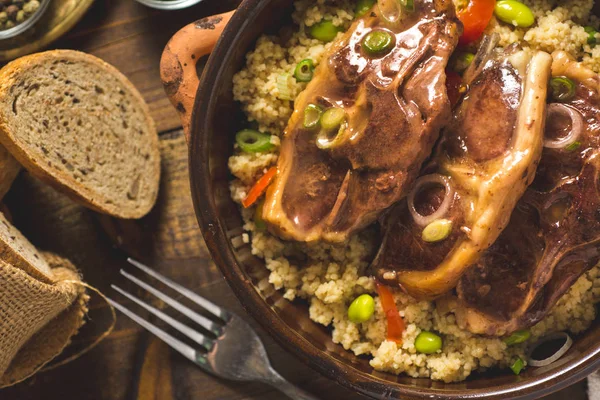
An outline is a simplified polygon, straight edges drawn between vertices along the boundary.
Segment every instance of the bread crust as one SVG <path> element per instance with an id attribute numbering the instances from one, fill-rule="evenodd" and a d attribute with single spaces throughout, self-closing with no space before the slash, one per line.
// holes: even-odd
<path id="1" fill-rule="evenodd" d="M 0 70 L 0 103 L 12 104 L 12 96 L 10 90 L 19 80 L 20 74 L 34 66 L 60 59 L 66 59 L 70 61 L 93 64 L 115 77 L 134 98 L 144 115 L 148 129 L 151 134 L 147 135 L 152 142 L 150 146 L 154 162 L 142 173 L 149 174 L 153 183 L 153 197 L 150 202 L 142 207 L 128 207 L 123 204 L 107 204 L 102 198 L 102 194 L 79 182 L 70 175 L 48 168 L 46 161 L 38 156 L 29 152 L 26 146 L 21 146 L 9 126 L 8 117 L 4 111 L 0 111 L 0 142 L 20 164 L 34 176 L 62 192 L 78 203 L 98 212 L 125 219 L 135 219 L 143 217 L 151 210 L 157 199 L 160 175 L 160 156 L 158 134 L 148 106 L 139 92 L 128 79 L 113 66 L 96 57 L 82 52 L 71 50 L 53 50 L 22 57 L 8 64 Z"/>
<path id="2" fill-rule="evenodd" d="M 9 190 L 13 182 L 16 178 L 22 166 L 10 154 L 3 146 L 0 146 L 0 202 Z"/>
<path id="3" fill-rule="evenodd" d="M 11 224 L 4 214 L 0 213 L 0 260 L 9 264 L 46 283 L 52 283 L 54 279 L 51 269 L 47 261 L 41 253 L 27 239 L 18 229 Z"/>

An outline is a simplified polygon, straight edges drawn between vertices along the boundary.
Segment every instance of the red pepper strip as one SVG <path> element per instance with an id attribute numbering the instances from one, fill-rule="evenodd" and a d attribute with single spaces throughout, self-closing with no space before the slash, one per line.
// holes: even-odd
<path id="1" fill-rule="evenodd" d="M 250 190 L 246 198 L 242 201 L 242 205 L 246 208 L 250 207 L 259 199 L 266 190 L 273 179 L 277 173 L 277 167 L 271 167 L 255 184 Z"/>
<path id="2" fill-rule="evenodd" d="M 462 77 L 457 73 L 451 70 L 446 70 L 446 84 L 448 96 L 453 109 L 457 105 L 459 101 L 462 96 L 461 90 L 462 86 Z"/>
<path id="3" fill-rule="evenodd" d="M 405 329 L 404 320 L 400 317 L 393 295 L 385 285 L 378 282 L 376 284 L 380 300 L 387 319 L 387 340 L 396 342 L 397 343 L 402 343 L 402 334 Z"/>
<path id="4" fill-rule="evenodd" d="M 467 45 L 479 39 L 488 25 L 493 15 L 496 2 L 496 0 L 470 0 L 468 6 L 458 13 L 458 18 L 463 24 L 464 30 L 459 42 L 463 45 Z"/>

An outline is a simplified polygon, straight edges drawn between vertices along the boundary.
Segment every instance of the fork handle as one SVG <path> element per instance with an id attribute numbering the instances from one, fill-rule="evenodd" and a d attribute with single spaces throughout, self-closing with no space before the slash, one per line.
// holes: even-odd
<path id="1" fill-rule="evenodd" d="M 291 383 L 283 377 L 272 368 L 270 368 L 270 376 L 262 381 L 266 383 L 282 392 L 288 397 L 294 400 L 319 400 L 318 398 L 307 392 L 299 388 Z"/>

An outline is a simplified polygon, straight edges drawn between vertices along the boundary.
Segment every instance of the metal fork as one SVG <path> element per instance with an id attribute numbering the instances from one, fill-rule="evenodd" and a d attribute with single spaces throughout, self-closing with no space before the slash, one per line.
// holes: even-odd
<path id="1" fill-rule="evenodd" d="M 242 319 L 233 313 L 222 308 L 158 273 L 140 262 L 129 258 L 128 262 L 192 301 L 217 318 L 220 322 L 215 322 L 201 315 L 122 269 L 120 273 L 132 282 L 146 290 L 208 331 L 210 335 L 203 334 L 180 322 L 115 285 L 110 286 L 115 290 L 142 307 L 199 345 L 193 347 L 176 338 L 113 300 L 109 299 L 109 303 L 162 340 L 185 357 L 207 372 L 222 378 L 237 381 L 257 381 L 269 384 L 293 399 L 302 400 L 317 400 L 317 398 L 296 387 L 276 372 L 270 364 L 264 345 L 254 330 Z"/>

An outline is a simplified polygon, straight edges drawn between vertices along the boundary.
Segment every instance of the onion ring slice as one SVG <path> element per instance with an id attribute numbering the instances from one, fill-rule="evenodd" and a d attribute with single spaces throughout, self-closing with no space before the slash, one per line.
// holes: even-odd
<path id="1" fill-rule="evenodd" d="M 424 227 L 436 220 L 445 217 L 453 202 L 454 196 L 454 192 L 449 177 L 438 174 L 432 174 L 421 177 L 417 180 L 413 189 L 408 197 L 408 208 L 415 222 L 419 226 Z M 435 184 L 442 185 L 445 189 L 445 194 L 443 202 L 435 212 L 429 215 L 425 216 L 421 214 L 416 210 L 415 203 L 416 194 L 424 187 Z"/>
<path id="2" fill-rule="evenodd" d="M 377 3 L 379 12 L 382 18 L 387 22 L 393 24 L 397 23 L 403 15 L 403 9 L 401 4 L 399 0 L 378 0 Z"/>
<path id="3" fill-rule="evenodd" d="M 531 348 L 528 354 L 528 363 L 530 366 L 539 367 L 546 366 L 554 362 L 564 355 L 569 349 L 572 346 L 573 342 L 570 336 L 565 332 L 559 332 L 547 335 L 539 339 Z M 554 340 L 559 339 L 564 337 L 565 342 L 560 349 L 556 351 L 553 355 L 542 360 L 537 360 L 532 358 L 533 352 L 541 345 L 545 343 Z"/>
<path id="4" fill-rule="evenodd" d="M 583 132 L 584 126 L 583 116 L 576 110 L 564 104 L 554 103 L 548 105 L 547 111 L 548 115 L 548 119 L 553 113 L 568 116 L 571 120 L 572 126 L 568 135 L 558 139 L 544 139 L 544 147 L 554 149 L 560 149 L 565 148 L 576 142 Z"/>
<path id="5" fill-rule="evenodd" d="M 500 36 L 496 33 L 484 36 L 473 60 L 463 75 L 463 84 L 469 85 L 480 75 L 489 60 L 493 57 L 495 49 L 500 41 Z"/>

